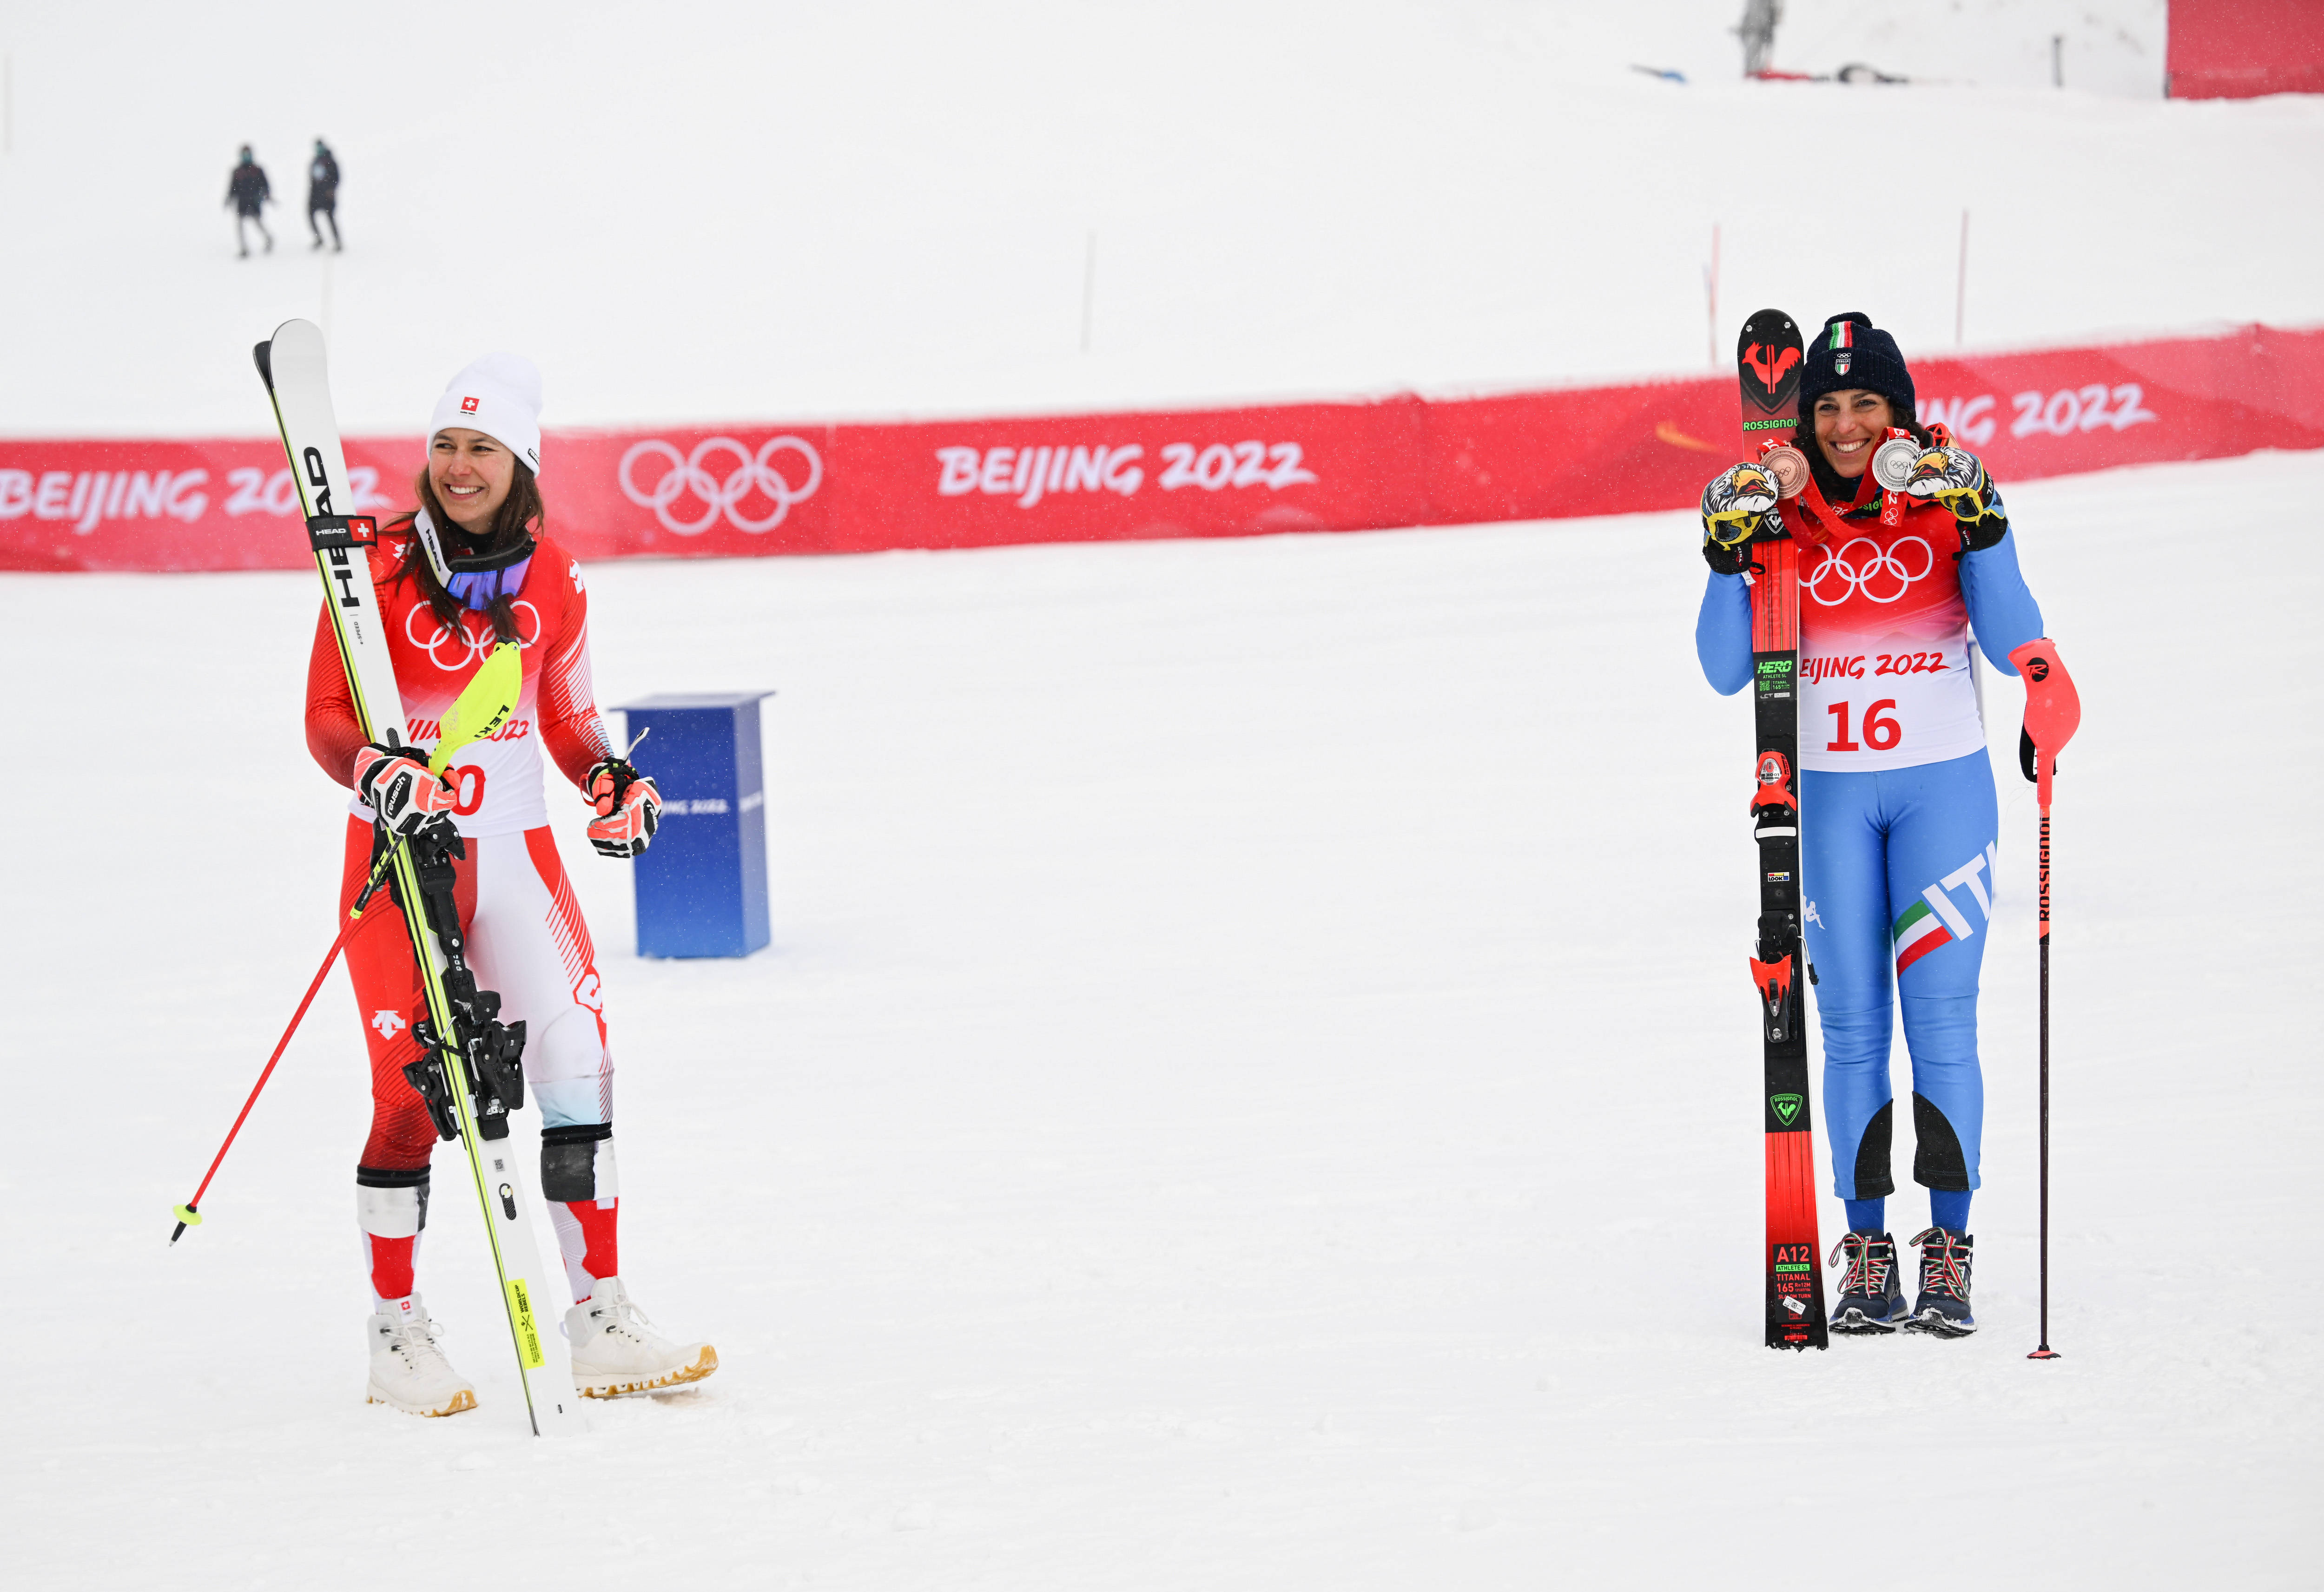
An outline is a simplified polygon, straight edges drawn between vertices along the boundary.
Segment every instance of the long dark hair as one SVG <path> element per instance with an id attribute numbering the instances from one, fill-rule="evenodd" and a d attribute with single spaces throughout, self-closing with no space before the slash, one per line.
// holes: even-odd
<path id="1" fill-rule="evenodd" d="M 536 538 L 545 531 L 546 511 L 533 471 L 520 461 L 512 461 L 514 474 L 508 492 L 484 538 L 474 538 L 451 519 L 434 490 L 427 469 L 415 477 L 414 492 L 445 545 L 446 557 L 487 556 L 521 546 L 529 533 Z M 392 581 L 413 580 L 445 630 L 457 637 L 466 607 L 438 581 L 423 548 L 416 546 Z M 484 611 L 498 642 L 521 640 L 513 612 L 514 592 L 503 592 Z M 401 515 L 387 527 L 392 531 L 413 527 L 418 510 Z"/>

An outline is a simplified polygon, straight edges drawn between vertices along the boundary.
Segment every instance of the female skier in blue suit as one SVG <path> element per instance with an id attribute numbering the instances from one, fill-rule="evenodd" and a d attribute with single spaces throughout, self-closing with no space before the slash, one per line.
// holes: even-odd
<path id="1" fill-rule="evenodd" d="M 1812 479 L 1776 511 L 1800 548 L 1800 743 L 1804 931 L 1825 1053 L 1823 1093 L 1836 1193 L 1846 1202 L 1849 1227 L 1831 1257 L 1848 1264 L 1831 1325 L 1836 1332 L 1889 1333 L 1903 1326 L 1951 1338 L 1971 1333 L 1969 1202 L 1978 1184 L 1983 1095 L 1976 1020 L 1980 962 L 1993 913 L 1997 806 L 1971 651 L 1978 648 L 2002 674 L 2018 675 L 2009 653 L 2043 635 L 2041 613 L 2020 573 L 2005 510 L 1980 463 L 1945 435 L 1916 425 L 1914 382 L 1892 336 L 1853 312 L 1831 318 L 1805 355 L 1795 445 L 1807 458 Z M 1915 1181 L 1930 1189 L 1931 1225 L 1912 1241 L 1922 1252 L 1918 1295 L 1907 1309 L 1884 1211 L 1892 1180 L 1891 992 L 1900 1001 L 1912 1069 Z M 1711 574 L 1697 621 L 1698 658 L 1711 686 L 1731 695 L 1751 678 L 1748 549 L 1705 542 Z M 1868 468 L 1886 440 L 1910 440 L 1919 464 L 1906 489 L 1884 492 Z M 1706 492 L 1706 508 L 1735 482 L 1732 470 Z"/>

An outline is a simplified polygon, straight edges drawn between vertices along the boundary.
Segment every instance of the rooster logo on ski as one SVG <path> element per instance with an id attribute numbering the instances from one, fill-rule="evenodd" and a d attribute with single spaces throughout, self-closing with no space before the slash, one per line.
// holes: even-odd
<path id="1" fill-rule="evenodd" d="M 1779 399 L 1788 383 L 1786 380 L 1802 360 L 1802 351 L 1796 347 L 1784 347 L 1776 351 L 1763 344 L 1752 344 L 1744 352 L 1742 362 L 1757 375 L 1772 399 Z"/>

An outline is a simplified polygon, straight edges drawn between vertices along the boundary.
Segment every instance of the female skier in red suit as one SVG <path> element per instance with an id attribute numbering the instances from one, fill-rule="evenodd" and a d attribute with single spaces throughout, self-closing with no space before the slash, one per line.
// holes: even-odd
<path id="1" fill-rule="evenodd" d="M 621 1281 L 616 1242 L 619 1189 L 611 1123 L 613 1070 L 592 944 L 547 824 L 540 746 L 594 807 L 589 836 L 599 852 L 622 858 L 644 851 L 659 818 L 659 791 L 612 748 L 594 701 L 587 648 L 587 600 L 578 565 L 543 534 L 538 372 L 520 356 L 493 354 L 460 372 L 435 406 L 416 511 L 386 526 L 369 557 L 411 744 L 426 755 L 444 712 L 500 641 L 520 646 L 523 684 L 515 713 L 493 737 L 464 749 L 439 781 L 406 749 L 364 743 L 327 616 L 319 621 L 310 663 L 306 722 L 309 750 L 327 774 L 353 789 L 341 906 L 351 905 L 383 839 L 447 814 L 466 842 L 455 890 L 478 981 L 501 995 L 503 1020 L 526 1022 L 525 1078 L 542 1112 L 541 1183 L 576 1303 L 566 1318 L 577 1389 L 588 1397 L 654 1391 L 700 1380 L 718 1365 L 707 1343 L 673 1343 L 650 1330 Z M 420 1055 L 409 1027 L 421 994 L 409 939 L 395 914 L 373 913 L 352 935 L 346 954 L 370 1054 L 374 1118 L 356 1171 L 358 1218 L 373 1297 L 369 1398 L 416 1414 L 443 1415 L 475 1407 L 475 1390 L 449 1367 L 414 1284 L 414 1256 L 428 1212 L 429 1157 L 438 1136 L 402 1069 Z"/>

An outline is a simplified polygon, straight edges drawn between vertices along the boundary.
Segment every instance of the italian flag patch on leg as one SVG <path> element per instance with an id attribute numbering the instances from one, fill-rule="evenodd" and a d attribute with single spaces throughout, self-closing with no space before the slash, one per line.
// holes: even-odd
<path id="1" fill-rule="evenodd" d="M 1926 900 L 1918 901 L 1895 921 L 1891 930 L 1898 976 L 1923 956 L 1955 940 L 1955 936 Z"/>

